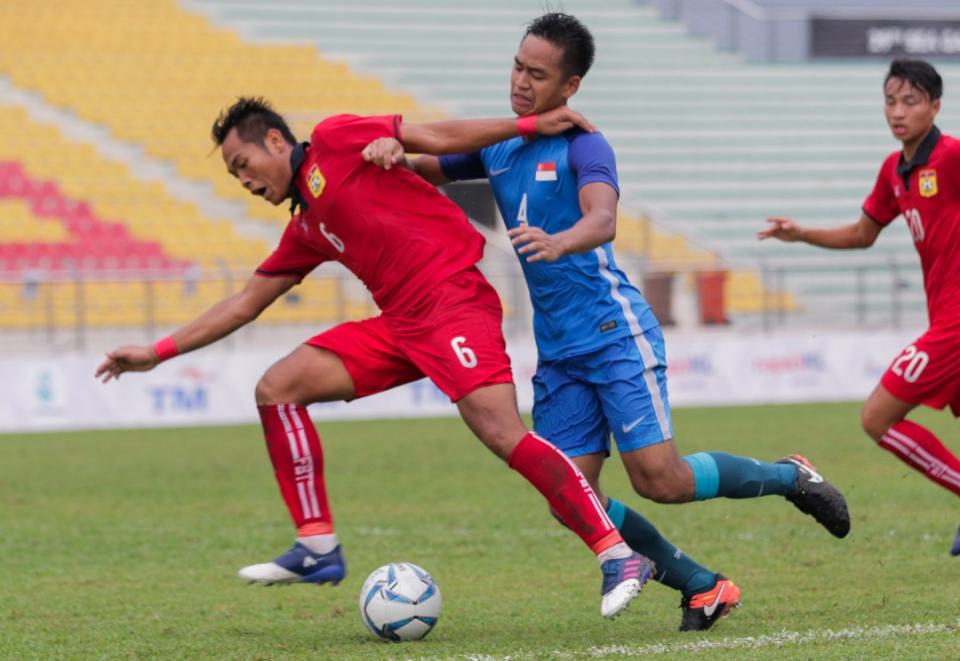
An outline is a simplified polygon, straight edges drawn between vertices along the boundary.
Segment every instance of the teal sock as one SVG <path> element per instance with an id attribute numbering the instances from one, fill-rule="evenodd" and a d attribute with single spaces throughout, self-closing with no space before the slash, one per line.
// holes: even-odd
<path id="1" fill-rule="evenodd" d="M 716 575 L 687 556 L 662 536 L 655 526 L 642 516 L 613 498 L 608 498 L 607 513 L 626 543 L 635 551 L 644 555 L 655 562 L 656 566 L 655 580 L 667 586 L 681 591 L 686 598 L 712 588 L 717 580 Z"/>
<path id="2" fill-rule="evenodd" d="M 690 466 L 693 472 L 695 485 L 695 500 L 704 500 L 717 497 L 738 498 L 752 498 L 767 495 L 787 495 L 796 491 L 797 469 L 793 464 L 764 463 L 750 458 L 737 456 L 719 452 L 703 452 L 682 457 Z"/>

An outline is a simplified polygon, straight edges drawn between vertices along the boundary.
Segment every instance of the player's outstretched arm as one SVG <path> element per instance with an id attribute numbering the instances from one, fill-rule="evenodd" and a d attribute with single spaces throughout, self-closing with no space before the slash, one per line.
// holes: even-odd
<path id="1" fill-rule="evenodd" d="M 557 135 L 577 126 L 591 133 L 596 128 L 580 114 L 564 105 L 543 114 L 520 118 L 456 120 L 419 124 L 404 124 L 400 141 L 407 152 L 435 155 L 472 152 L 519 135 Z"/>
<path id="2" fill-rule="evenodd" d="M 299 281 L 296 277 L 267 277 L 255 275 L 248 280 L 243 290 L 218 302 L 198 317 L 166 338 L 152 346 L 122 346 L 106 354 L 106 358 L 96 370 L 95 378 L 101 379 L 105 383 L 125 372 L 136 371 L 148 371 L 167 358 L 203 347 L 222 338 L 257 318 L 265 308 Z"/>
<path id="3" fill-rule="evenodd" d="M 362 151 L 362 158 L 387 170 L 397 166 L 406 167 L 432 183 L 439 185 L 447 181 L 436 155 L 466 153 L 475 151 L 519 135 L 556 135 L 576 127 L 592 133 L 596 128 L 580 114 L 565 105 L 545 113 L 516 119 L 455 120 L 422 124 L 405 124 L 401 132 L 400 140 L 389 138 L 380 138 L 366 145 Z M 406 159 L 406 152 L 425 154 L 412 163 Z"/>
<path id="4" fill-rule="evenodd" d="M 557 135 L 575 127 L 594 133 L 596 128 L 580 114 L 564 105 L 546 113 L 515 119 L 456 120 L 421 124 L 405 124 L 399 141 L 393 138 L 379 138 L 366 145 L 361 153 L 365 160 L 388 170 L 395 166 L 406 167 L 432 183 L 439 185 L 448 181 L 435 155 L 469 153 L 519 135 Z M 406 159 L 406 152 L 425 154 L 412 163 Z"/>
<path id="5" fill-rule="evenodd" d="M 859 249 L 872 247 L 883 227 L 864 213 L 857 222 L 839 227 L 826 229 L 806 228 L 786 217 L 773 217 L 767 218 L 768 227 L 756 233 L 758 240 L 773 238 L 786 242 L 803 242 L 820 247 L 834 249 Z"/>

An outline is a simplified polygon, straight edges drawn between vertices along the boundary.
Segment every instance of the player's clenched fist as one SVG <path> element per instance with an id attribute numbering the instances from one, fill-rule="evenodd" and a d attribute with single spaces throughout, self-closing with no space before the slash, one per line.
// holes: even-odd
<path id="1" fill-rule="evenodd" d="M 393 138 L 385 137 L 374 140 L 365 147 L 362 152 L 362 156 L 365 161 L 370 162 L 388 171 L 393 166 L 402 163 L 405 157 L 404 149 L 401 143 Z"/>
<path id="2" fill-rule="evenodd" d="M 159 360 L 152 346 L 124 346 L 106 354 L 107 358 L 98 368 L 95 374 L 95 378 L 101 378 L 104 383 L 108 382 L 111 378 L 116 379 L 121 373 L 131 371 L 148 371 L 157 365 Z"/>

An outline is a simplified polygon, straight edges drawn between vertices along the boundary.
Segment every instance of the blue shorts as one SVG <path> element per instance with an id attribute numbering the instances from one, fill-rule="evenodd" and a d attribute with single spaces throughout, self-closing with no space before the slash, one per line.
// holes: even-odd
<path id="1" fill-rule="evenodd" d="M 611 430 L 621 454 L 672 439 L 672 425 L 666 385 L 666 363 L 664 341 L 659 327 L 653 327 L 641 335 L 622 338 L 594 352 L 555 361 L 541 362 L 533 379 L 534 397 L 533 417 L 535 430 L 571 457 L 602 452 L 609 456 Z"/>

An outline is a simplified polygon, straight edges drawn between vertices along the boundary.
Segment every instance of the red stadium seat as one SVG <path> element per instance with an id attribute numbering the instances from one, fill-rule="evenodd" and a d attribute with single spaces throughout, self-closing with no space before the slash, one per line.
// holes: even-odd
<path id="1" fill-rule="evenodd" d="M 188 267 L 187 263 L 172 259 L 158 242 L 137 240 L 131 237 L 124 225 L 98 218 L 86 202 L 64 196 L 55 182 L 31 179 L 18 162 L 0 162 L 0 198 L 25 200 L 40 222 L 60 222 L 68 229 L 70 239 L 66 242 L 32 242 L 0 243 L 0 259 L 5 269 L 17 271 L 33 269 L 58 270 L 74 269 L 91 270 L 130 270 L 141 271 L 145 269 L 183 272 Z"/>

